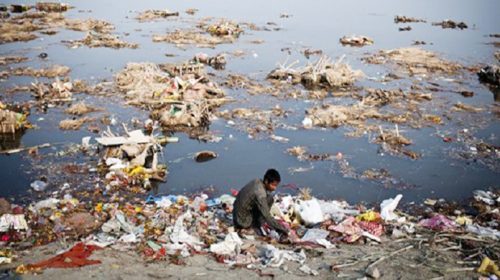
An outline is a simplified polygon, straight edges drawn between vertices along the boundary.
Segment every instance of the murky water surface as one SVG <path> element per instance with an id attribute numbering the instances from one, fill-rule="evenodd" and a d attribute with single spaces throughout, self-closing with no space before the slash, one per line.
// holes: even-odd
<path id="1" fill-rule="evenodd" d="M 469 66 L 495 63 L 493 40 L 487 35 L 500 33 L 500 2 L 495 0 L 475 1 L 277 1 L 102 1 L 68 1 L 74 8 L 64 14 L 69 18 L 91 18 L 109 21 L 116 27 L 115 32 L 128 42 L 139 43 L 139 49 L 69 48 L 60 41 L 80 39 L 85 35 L 81 32 L 62 30 L 54 36 L 43 35 L 33 41 L 0 45 L 0 55 L 24 55 L 31 59 L 22 65 L 39 68 L 57 64 L 70 66 L 72 79 L 83 79 L 92 83 L 105 79 L 109 80 L 129 62 L 175 63 L 184 61 L 201 51 L 212 55 L 223 52 L 245 51 L 244 57 L 229 56 L 226 69 L 222 71 L 210 70 L 220 82 L 230 73 L 242 74 L 262 82 L 278 62 L 298 60 L 302 66 L 309 61 L 299 52 L 305 48 L 320 49 L 327 55 L 335 59 L 342 56 L 353 68 L 361 70 L 368 76 L 355 85 L 383 88 L 387 86 L 378 81 L 387 71 L 385 67 L 365 64 L 360 60 L 367 53 L 409 46 L 416 40 L 428 42 L 423 48 L 437 52 L 444 58 Z M 461 142 L 444 143 L 440 135 L 455 135 L 464 128 L 490 144 L 499 146 L 500 125 L 497 118 L 488 110 L 475 116 L 464 113 L 438 127 L 415 129 L 403 126 L 399 128 L 413 141 L 412 150 L 422 153 L 422 158 L 417 160 L 380 153 L 379 145 L 372 143 L 372 135 L 355 138 L 345 137 L 346 128 L 303 130 L 300 126 L 306 108 L 333 100 L 286 100 L 265 96 L 250 96 L 244 90 L 224 90 L 238 101 L 224 106 L 218 110 L 240 107 L 269 109 L 277 105 L 292 111 L 284 123 L 300 128 L 296 130 L 277 129 L 274 134 L 291 139 L 288 143 L 273 142 L 267 136 L 251 140 L 246 133 L 233 128 L 223 119 L 214 120 L 209 129 L 224 139 L 218 143 L 205 143 L 191 139 L 183 133 L 177 133 L 180 142 L 165 146 L 163 157 L 169 168 L 168 181 L 160 185 L 157 191 L 163 193 L 185 193 L 212 186 L 220 193 L 239 188 L 252 178 L 262 176 L 266 168 L 273 167 L 281 171 L 283 183 L 310 187 L 317 197 L 344 198 L 351 202 L 364 201 L 374 202 L 402 192 L 408 202 L 434 196 L 460 200 L 469 196 L 475 188 L 499 187 L 500 174 L 477 161 L 453 158 L 455 151 L 468 148 Z M 164 34 L 177 28 L 192 27 L 203 17 L 227 18 L 239 22 L 250 22 L 260 26 L 280 27 L 278 31 L 245 31 L 234 44 L 219 45 L 214 49 L 189 48 L 182 50 L 170 44 L 152 42 L 152 34 Z M 2 138 L 0 143 L 14 147 L 53 143 L 52 147 L 40 152 L 45 153 L 54 152 L 72 143 L 80 143 L 82 136 L 92 135 L 86 130 L 64 132 L 58 129 L 59 121 L 67 117 L 61 108 L 49 108 L 47 112 L 32 111 L 30 121 L 39 127 L 13 139 Z M 3 196 L 21 196 L 29 190 L 29 183 L 44 173 L 31 171 L 31 160 L 24 153 L 0 157 L 0 189 Z M 352 168 L 359 172 L 372 168 L 389 170 L 393 178 L 390 184 L 349 177 L 342 173 L 336 161 L 302 162 L 286 153 L 286 149 L 298 145 L 307 146 L 312 153 L 342 153 Z M 459 102 L 490 108 L 495 102 L 493 93 L 470 72 L 460 86 L 474 92 L 474 96 L 467 99 L 456 93 L 435 93 L 436 98 L 452 104 Z M 106 98 L 77 95 L 76 99 L 99 105 L 120 122 L 128 122 L 134 117 L 144 121 L 148 118 L 148 112 L 122 104 L 121 98 Z M 29 93 L 6 94 L 5 89 L 17 85 L 26 85 L 33 81 L 33 77 L 11 77 L 0 83 L 0 95 L 5 100 L 30 100 Z M 166 8 L 180 12 L 180 17 L 143 23 L 134 19 L 138 11 Z M 343 47 L 338 41 L 340 37 L 352 34 L 365 35 L 375 39 L 375 44 L 361 48 Z M 427 19 L 427 23 L 411 23 L 412 31 L 400 32 L 393 20 L 395 14 Z M 201 150 L 214 150 L 219 156 L 216 160 L 197 164 L 192 158 L 193 153 Z M 430 24 L 445 19 L 467 22 L 469 29 L 444 29 Z M 200 10 L 194 16 L 183 13 L 188 7 Z M 46 61 L 37 57 L 42 51 L 49 55 Z M 439 81 L 444 87 L 457 88 L 453 84 Z M 75 155 L 74 162 L 81 162 L 86 159 Z M 411 81 L 401 80 L 401 86 L 410 85 Z M 263 44 L 252 44 L 253 40 L 264 40 Z M 296 172 L 297 168 L 303 168 L 304 172 Z"/>

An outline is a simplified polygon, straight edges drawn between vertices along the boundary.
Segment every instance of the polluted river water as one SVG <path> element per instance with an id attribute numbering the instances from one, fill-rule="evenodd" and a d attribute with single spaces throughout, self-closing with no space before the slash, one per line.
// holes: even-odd
<path id="1" fill-rule="evenodd" d="M 402 193 L 407 201 L 420 201 L 426 198 L 466 199 L 474 189 L 498 188 L 500 183 L 498 92 L 479 82 L 473 69 L 486 65 L 497 64 L 498 39 L 489 35 L 500 33 L 499 1 L 442 1 L 438 3 L 429 1 L 402 2 L 398 1 L 290 1 L 284 2 L 254 1 L 230 4 L 225 1 L 174 1 L 167 4 L 161 1 L 67 1 L 73 8 L 64 13 L 66 18 L 91 18 L 110 22 L 116 28 L 111 32 L 127 42 L 138 44 L 138 48 L 107 48 L 69 47 L 64 42 L 81 39 L 86 33 L 62 28 L 54 35 L 40 35 L 35 40 L 0 44 L 0 56 L 26 56 L 29 60 L 16 65 L 43 69 L 52 65 L 65 65 L 71 69 L 70 77 L 94 83 L 104 80 L 109 81 L 130 62 L 183 63 L 202 51 L 210 56 L 226 53 L 227 66 L 222 71 L 206 67 L 206 71 L 233 101 L 217 108 L 218 112 L 240 108 L 263 110 L 278 108 L 286 110 L 286 116 L 271 120 L 275 124 L 272 133 L 249 134 L 246 128 L 258 125 L 238 118 L 228 120 L 216 114 L 211 119 L 208 132 L 221 138 L 219 142 L 207 142 L 191 138 L 184 132 L 168 134 L 179 138 L 179 143 L 168 143 L 163 149 L 160 161 L 168 165 L 167 181 L 156 186 L 154 192 L 165 194 L 190 193 L 209 188 L 218 193 L 227 193 L 231 189 L 238 189 L 255 177 L 261 177 L 267 168 L 274 167 L 282 173 L 282 191 L 308 186 L 316 196 L 326 198 L 343 198 L 352 203 L 361 201 L 374 202 Z M 357 137 L 345 136 L 352 131 L 352 126 L 303 128 L 307 109 L 326 104 L 352 104 L 356 98 L 337 96 L 333 90 L 326 90 L 325 98 L 311 98 L 310 91 L 299 84 L 290 87 L 301 95 L 297 98 L 276 94 L 251 94 L 243 87 L 230 87 L 223 85 L 229 75 L 241 75 L 268 86 L 266 77 L 279 63 L 298 61 L 297 67 L 319 60 L 319 55 L 303 56 L 306 49 L 317 50 L 336 61 L 340 58 L 353 69 L 362 71 L 364 75 L 346 92 L 361 91 L 365 88 L 408 90 L 424 86 L 424 91 L 432 93 L 432 105 L 426 105 L 427 111 L 443 119 L 437 124 L 415 128 L 405 123 L 396 124 L 398 131 L 413 142 L 407 147 L 419 155 L 418 159 L 389 153 L 377 142 L 378 131 L 366 131 Z M 20 135 L 2 135 L 2 150 L 51 143 L 51 147 L 40 149 L 40 159 L 34 159 L 25 152 L 11 155 L 0 155 L 0 186 L 3 196 L 22 197 L 30 193 L 30 183 L 54 171 L 52 167 L 61 162 L 95 165 L 98 159 L 76 153 L 69 156 L 43 158 L 45 154 L 56 153 L 81 142 L 83 136 L 99 137 L 84 127 L 76 131 L 59 130 L 59 122 L 69 116 L 63 112 L 69 105 L 32 109 L 28 120 L 37 127 Z M 411 47 L 415 41 L 425 41 L 419 48 L 437 53 L 441 59 L 459 64 L 468 69 L 456 75 L 446 76 L 431 72 L 426 77 L 414 76 L 391 80 L 384 79 L 395 70 L 385 64 L 370 64 L 363 59 L 384 50 Z M 225 18 L 241 24 L 244 31 L 234 42 L 203 49 L 193 45 L 179 46 L 164 42 L 153 42 L 154 35 L 192 28 L 205 17 Z M 131 126 L 132 118 L 144 123 L 149 117 L 149 111 L 127 105 L 119 93 L 103 97 L 78 94 L 74 98 L 103 109 L 90 115 L 100 119 L 104 113 L 117 121 L 111 130 L 120 131 L 122 122 Z M 0 82 L 2 102 L 28 102 L 33 99 L 28 92 L 7 93 L 10 87 L 32 84 L 36 78 L 27 76 L 9 76 Z M 136 16 L 145 9 L 179 11 L 179 16 L 145 22 L 137 21 Z M 374 44 L 361 47 L 345 46 L 339 43 L 339 38 L 356 34 L 373 38 Z M 327 160 L 300 160 L 286 151 L 294 146 L 305 146 L 310 154 L 330 155 Z M 57 180 L 49 181 L 48 191 L 58 190 L 66 181 L 73 186 L 78 184 L 70 174 L 62 172 Z M 209 149 L 219 154 L 216 159 L 201 163 L 193 160 L 194 153 Z M 447 29 L 431 24 L 448 19 L 467 23 L 467 29 Z M 427 22 L 396 24 L 393 19 L 397 14 L 423 19 Z M 485 157 L 478 157 L 477 142 L 487 143 L 494 151 Z M 478 112 L 454 111 L 454 104 L 465 104 L 483 109 Z M 395 122 L 376 122 L 382 131 L 396 130 Z M 194 15 L 184 13 L 189 8 L 199 9 Z M 464 97 L 460 91 L 474 92 L 472 97 Z M 369 178 L 370 171 L 376 172 L 380 177 Z M 411 26 L 411 31 L 398 31 L 405 26 Z M 90 182 L 84 182 L 81 187 L 91 187 Z M 40 58 L 39 53 L 46 53 L 48 58 Z M 3 70 L 13 66 L 0 66 Z"/>

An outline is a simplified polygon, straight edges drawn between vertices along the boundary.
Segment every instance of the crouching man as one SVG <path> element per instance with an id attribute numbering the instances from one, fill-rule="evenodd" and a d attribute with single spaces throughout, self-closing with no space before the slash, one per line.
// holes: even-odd
<path id="1" fill-rule="evenodd" d="M 275 169 L 268 169 L 265 174 L 263 180 L 259 179 L 253 180 L 243 187 L 239 192 L 234 203 L 233 214 L 233 219 L 235 227 L 238 231 L 251 228 L 260 229 L 265 223 L 279 233 L 288 235 L 288 229 L 276 221 L 270 214 L 270 209 L 273 203 L 273 199 L 272 192 L 275 191 L 281 180 L 280 175 Z"/>

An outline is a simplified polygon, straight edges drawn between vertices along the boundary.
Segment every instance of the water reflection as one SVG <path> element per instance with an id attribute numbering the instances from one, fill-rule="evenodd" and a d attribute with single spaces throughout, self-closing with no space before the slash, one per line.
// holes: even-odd
<path id="1" fill-rule="evenodd" d="M 24 132 L 22 131 L 18 131 L 14 133 L 0 133 L 0 151 L 5 151 L 19 148 L 21 145 L 21 139 L 24 134 Z"/>

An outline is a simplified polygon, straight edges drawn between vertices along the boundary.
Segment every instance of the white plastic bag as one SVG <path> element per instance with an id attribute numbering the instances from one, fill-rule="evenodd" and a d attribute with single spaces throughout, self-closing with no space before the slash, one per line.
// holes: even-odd
<path id="1" fill-rule="evenodd" d="M 320 205 L 317 199 L 313 198 L 314 199 L 304 201 L 299 199 L 294 206 L 294 211 L 305 225 L 311 225 L 323 222 L 324 220 L 323 213 L 321 209 Z"/>
<path id="2" fill-rule="evenodd" d="M 243 241 L 240 238 L 236 232 L 231 232 L 226 236 L 224 241 L 220 242 L 219 243 L 210 245 L 210 252 L 215 253 L 221 255 L 234 255 L 232 256 L 239 254 L 241 246 L 243 245 Z"/>
<path id="3" fill-rule="evenodd" d="M 395 198 L 392 198 L 384 200 L 380 205 L 381 211 L 381 216 L 385 221 L 389 221 L 396 220 L 399 218 L 394 212 L 399 202 L 402 198 L 402 194 L 398 194 Z"/>

